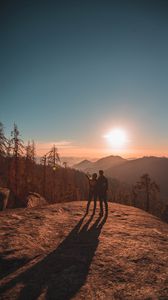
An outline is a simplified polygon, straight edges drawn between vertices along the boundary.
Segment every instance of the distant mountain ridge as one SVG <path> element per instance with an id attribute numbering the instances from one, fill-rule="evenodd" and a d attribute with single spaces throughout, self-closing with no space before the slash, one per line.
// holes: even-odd
<path id="1" fill-rule="evenodd" d="M 98 160 L 94 163 L 89 161 L 85 162 L 84 161 L 80 163 L 75 165 L 74 168 L 79 169 L 85 172 L 90 172 L 90 173 L 99 171 L 99 169 L 103 169 L 106 176 L 110 177 L 115 178 L 121 181 L 129 184 L 133 184 L 139 180 L 140 176 L 147 172 L 150 175 L 151 179 L 156 181 L 160 187 L 161 193 L 163 196 L 168 198 L 168 158 L 164 157 L 157 157 L 153 156 L 140 158 L 131 160 L 125 159 L 119 156 L 109 156 Z"/>
<path id="2" fill-rule="evenodd" d="M 97 172 L 101 169 L 106 170 L 110 167 L 119 165 L 125 162 L 126 160 L 123 158 L 119 156 L 115 156 L 111 155 L 111 156 L 104 157 L 100 159 L 99 158 L 96 162 L 92 162 L 88 160 L 84 160 L 79 163 L 74 165 L 73 167 L 76 169 L 78 169 L 85 172 Z"/>
<path id="3" fill-rule="evenodd" d="M 83 160 L 80 162 L 74 165 L 73 168 L 77 169 L 85 171 L 84 170 L 91 167 L 93 163 L 91 161 L 84 159 L 86 160 Z"/>

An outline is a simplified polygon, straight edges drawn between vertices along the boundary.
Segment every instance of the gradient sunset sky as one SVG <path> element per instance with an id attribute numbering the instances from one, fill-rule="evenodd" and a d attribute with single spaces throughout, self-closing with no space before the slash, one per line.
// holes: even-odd
<path id="1" fill-rule="evenodd" d="M 26 0 L 19 1 L 5 0 L 0 8 L 1 27 L 0 68 L 1 83 L 0 94 L 0 121 L 4 123 L 6 136 L 10 134 L 14 121 L 17 124 L 24 140 L 34 139 L 37 145 L 39 153 L 44 153 L 55 143 L 62 155 L 73 155 L 91 157 L 98 157 L 113 154 L 133 157 L 141 155 L 153 155 L 168 156 L 168 11 L 168 0 L 147 0 L 85 1 L 78 0 L 74 1 Z M 114 128 L 121 128 L 126 132 L 128 141 L 124 146 L 117 150 L 103 137 Z"/>

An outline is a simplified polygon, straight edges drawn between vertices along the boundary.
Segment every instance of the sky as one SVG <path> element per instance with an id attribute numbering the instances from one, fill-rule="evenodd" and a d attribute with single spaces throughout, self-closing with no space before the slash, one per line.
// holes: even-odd
<path id="1" fill-rule="evenodd" d="M 4 125 L 6 135 L 10 135 L 14 122 L 18 125 L 21 135 L 25 142 L 34 138 L 39 155 L 46 152 L 55 143 L 61 155 L 95 157 L 117 154 L 127 157 L 133 157 L 147 155 L 168 156 L 168 98 L 168 0 L 146 0 L 86 1 L 78 0 L 74 1 L 28 0 L 17 1 L 7 0 L 0 5 L 0 38 L 1 42 L 0 53 L 0 120 Z M 119 129 L 126 135 L 126 139 L 119 148 L 106 136 L 115 129 Z"/>

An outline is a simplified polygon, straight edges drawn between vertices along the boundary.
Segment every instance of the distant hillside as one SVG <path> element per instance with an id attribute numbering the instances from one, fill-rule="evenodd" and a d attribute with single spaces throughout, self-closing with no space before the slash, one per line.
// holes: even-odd
<path id="1" fill-rule="evenodd" d="M 107 169 L 106 170 L 106 175 L 112 177 L 130 184 L 132 184 L 139 180 L 140 176 L 145 173 L 148 173 L 152 179 L 156 181 L 159 185 L 160 186 L 161 194 L 168 197 L 168 158 L 152 157 L 144 157 L 139 159 L 131 160 L 127 160 L 124 164 L 116 166 L 111 166 Z"/>
<path id="2" fill-rule="evenodd" d="M 168 225 L 160 221 L 155 217 L 139 209 L 122 205 L 109 203 L 109 215 L 107 219 L 99 217 L 98 212 L 91 218 L 91 211 L 88 217 L 84 217 L 86 202 L 71 202 L 71 203 L 51 205 L 45 208 L 8 210 L 0 213 L 1 222 L 0 233 L 0 261 L 1 265 L 0 272 L 0 299 L 7 300 L 43 299 L 66 300 L 84 300 L 125 299 L 129 300 L 160 299 L 167 299 L 168 291 L 167 271 L 168 267 L 167 251 L 168 245 Z"/>
<path id="3" fill-rule="evenodd" d="M 61 156 L 61 160 L 62 162 L 66 162 L 68 167 L 72 167 L 74 165 L 79 163 L 83 160 L 85 160 L 85 157 L 77 157 L 65 156 Z"/>
<path id="4" fill-rule="evenodd" d="M 84 160 L 80 162 L 74 165 L 73 164 L 73 168 L 84 171 L 91 167 L 93 163 L 91 161 L 87 160 Z"/>
<path id="5" fill-rule="evenodd" d="M 90 162 L 92 161 L 85 160 L 73 166 L 76 169 L 83 170 L 81 171 L 88 172 L 97 172 L 101 169 L 105 170 L 109 168 L 110 167 L 119 165 L 124 163 L 126 160 L 119 156 L 111 156 L 113 155 L 106 157 L 100 159 L 95 162 Z"/>

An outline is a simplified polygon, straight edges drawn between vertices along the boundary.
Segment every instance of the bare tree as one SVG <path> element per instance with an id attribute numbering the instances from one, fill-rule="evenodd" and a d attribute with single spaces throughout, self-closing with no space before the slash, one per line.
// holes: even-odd
<path id="1" fill-rule="evenodd" d="M 26 147 L 25 146 L 26 152 L 26 164 L 25 173 L 26 183 L 28 187 L 28 183 L 32 182 L 33 184 L 34 178 L 34 171 L 36 158 L 35 157 L 35 143 L 33 139 L 32 142 L 28 141 L 28 143 Z"/>
<path id="2" fill-rule="evenodd" d="M 55 146 L 54 144 L 51 150 L 48 154 L 48 165 L 52 167 L 54 171 L 55 171 L 58 166 L 59 168 L 60 160 L 60 159 L 57 148 Z"/>
<path id="3" fill-rule="evenodd" d="M 6 156 L 7 162 L 7 185 L 10 189 L 11 185 L 11 164 L 12 152 L 11 139 L 8 139 L 7 142 L 7 148 L 6 152 L 7 158 Z"/>
<path id="4" fill-rule="evenodd" d="M 14 181 L 15 189 L 14 189 L 17 196 L 18 190 L 18 186 L 19 176 L 18 171 L 19 173 L 19 158 L 23 155 L 24 147 L 22 139 L 20 137 L 20 133 L 16 124 L 14 122 L 14 128 L 12 132 L 11 130 L 11 144 L 12 152 L 14 160 Z"/>
<path id="5" fill-rule="evenodd" d="M 46 195 L 46 174 L 47 160 L 47 154 L 45 154 L 41 159 L 41 163 L 43 166 L 43 179 L 42 181 L 43 193 L 44 198 Z"/>
<path id="6" fill-rule="evenodd" d="M 57 148 L 53 145 L 52 149 L 48 152 L 42 157 L 41 162 L 43 166 L 43 184 L 42 182 L 43 188 L 43 194 L 45 197 L 46 193 L 46 189 L 47 185 L 46 182 L 49 183 L 50 181 L 50 191 L 49 191 L 52 196 L 50 197 L 54 200 L 56 192 L 56 170 L 61 167 L 61 163 Z M 47 174 L 48 172 L 48 176 Z"/>

